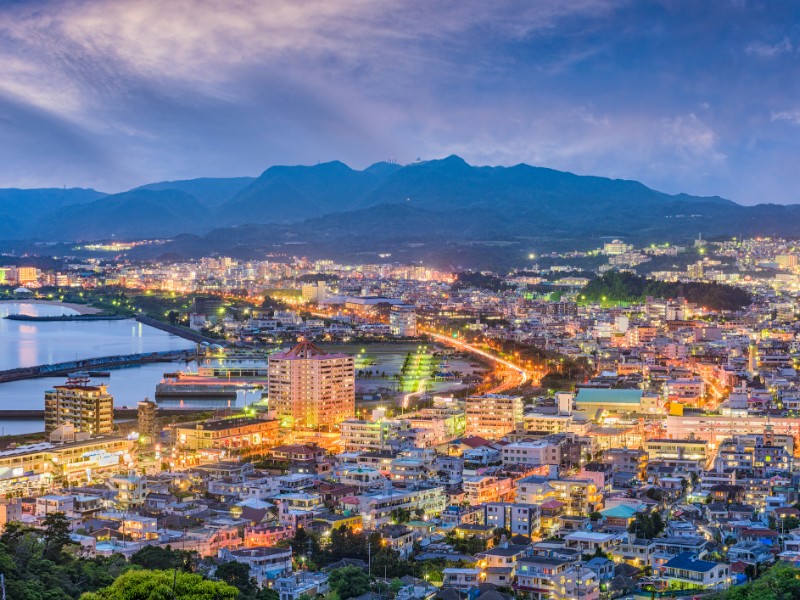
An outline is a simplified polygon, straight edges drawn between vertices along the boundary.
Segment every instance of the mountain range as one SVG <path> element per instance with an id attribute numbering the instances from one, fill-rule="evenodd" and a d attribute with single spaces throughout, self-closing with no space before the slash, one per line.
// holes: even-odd
<path id="1" fill-rule="evenodd" d="M 510 167 L 473 167 L 455 155 L 442 159 L 402 165 L 381 162 L 359 171 L 337 161 L 310 166 L 272 166 L 258 177 L 210 178 L 151 183 L 123 193 L 107 194 L 89 189 L 0 190 L 0 239 L 23 239 L 49 242 L 112 239 L 173 238 L 158 251 L 185 257 L 213 251 L 259 256 L 285 246 L 300 244 L 332 252 L 369 253 L 411 247 L 433 249 L 442 245 L 491 248 L 515 245 L 525 249 L 544 240 L 596 240 L 603 237 L 622 237 L 635 241 L 685 241 L 698 236 L 773 235 L 800 236 L 800 205 L 771 205 L 743 206 L 722 198 L 664 194 L 635 181 L 581 175 L 522 164 Z"/>

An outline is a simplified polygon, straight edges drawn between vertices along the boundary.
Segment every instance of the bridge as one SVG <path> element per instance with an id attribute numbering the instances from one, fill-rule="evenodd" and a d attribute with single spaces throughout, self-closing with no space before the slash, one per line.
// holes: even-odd
<path id="1" fill-rule="evenodd" d="M 66 362 L 18 368 L 0 371 L 0 383 L 42 377 L 65 375 L 73 372 L 91 369 L 109 368 L 156 362 L 170 362 L 184 360 L 192 360 L 196 355 L 195 351 L 189 350 L 179 350 L 177 351 L 166 351 L 80 359 Z"/>

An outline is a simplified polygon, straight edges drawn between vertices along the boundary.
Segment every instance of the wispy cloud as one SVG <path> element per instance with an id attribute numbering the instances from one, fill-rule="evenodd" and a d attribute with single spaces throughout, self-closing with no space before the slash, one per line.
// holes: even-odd
<path id="1" fill-rule="evenodd" d="M 780 41 L 774 43 L 752 42 L 746 46 L 745 50 L 748 54 L 764 58 L 773 58 L 785 54 L 793 52 L 795 47 L 791 40 L 787 37 L 783 37 Z"/>
<path id="2" fill-rule="evenodd" d="M 31 0 L 0 4 L 0 101 L 11 107 L 0 113 L 0 185 L 91 185 L 114 191 L 160 178 L 257 173 L 272 164 L 340 159 L 356 166 L 391 157 L 404 161 L 456 152 L 473 161 L 511 164 L 524 161 L 586 173 L 635 178 L 671 191 L 730 194 L 746 200 L 762 166 L 780 164 L 773 152 L 800 152 L 799 143 L 763 118 L 792 121 L 791 111 L 772 112 L 774 106 L 790 106 L 800 87 L 783 60 L 758 60 L 796 55 L 789 17 L 747 5 L 710 7 L 701 14 L 685 6 L 622 0 L 463 0 L 388 2 L 369 0 L 171 0 Z M 797 188 L 795 169 L 785 167 L 785 189 Z M 743 49 L 756 59 L 732 66 L 732 57 Z"/>
<path id="3" fill-rule="evenodd" d="M 792 123 L 800 125 L 800 110 L 785 110 L 783 111 L 776 111 L 771 114 L 771 121 L 788 121 Z"/>

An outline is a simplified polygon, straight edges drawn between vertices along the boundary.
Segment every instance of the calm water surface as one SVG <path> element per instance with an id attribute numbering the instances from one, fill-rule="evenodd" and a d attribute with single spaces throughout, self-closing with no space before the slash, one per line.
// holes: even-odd
<path id="1" fill-rule="evenodd" d="M 12 321 L 2 318 L 10 314 L 23 314 L 41 316 L 76 314 L 72 309 L 55 305 L 0 302 L 0 370 L 61 362 L 84 358 L 194 348 L 192 342 L 130 320 L 105 321 L 37 322 Z M 107 384 L 117 406 L 134 406 L 145 397 L 153 398 L 156 384 L 161 380 L 164 372 L 179 370 L 196 370 L 196 363 L 153 363 L 139 366 L 111 370 L 111 377 L 93 380 Z M 53 377 L 0 383 L 0 410 L 19 409 L 42 410 L 44 405 L 44 391 L 64 382 L 65 377 Z M 11 434 L 43 430 L 43 422 L 0 419 L 0 433 Z"/>

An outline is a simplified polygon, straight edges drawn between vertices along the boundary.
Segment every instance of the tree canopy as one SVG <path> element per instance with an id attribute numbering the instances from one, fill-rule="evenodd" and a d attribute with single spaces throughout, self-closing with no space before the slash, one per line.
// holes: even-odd
<path id="1" fill-rule="evenodd" d="M 673 298 L 684 297 L 688 301 L 713 310 L 739 310 L 751 303 L 753 297 L 745 290 L 724 284 L 700 282 L 664 282 L 645 278 L 631 273 L 612 270 L 590 281 L 581 292 L 584 299 L 593 302 L 607 301 L 618 302 L 639 302 L 650 296 L 657 298 Z"/>
<path id="2" fill-rule="evenodd" d="M 361 568 L 353 566 L 349 566 L 338 569 L 332 571 L 329 578 L 329 587 L 336 595 L 339 600 L 347 600 L 361 595 L 370 590 L 370 582 L 369 577 Z"/>
<path id="3" fill-rule="evenodd" d="M 205 580 L 200 575 L 182 572 L 177 570 L 167 571 L 131 570 L 120 576 L 110 586 L 83 595 L 79 600 L 235 600 L 239 594 L 239 589 L 225 582 Z"/>
<path id="4" fill-rule="evenodd" d="M 746 584 L 734 587 L 715 596 L 715 600 L 792 600 L 800 598 L 800 570 L 784 563 L 778 563 L 767 571 L 762 577 Z"/>

